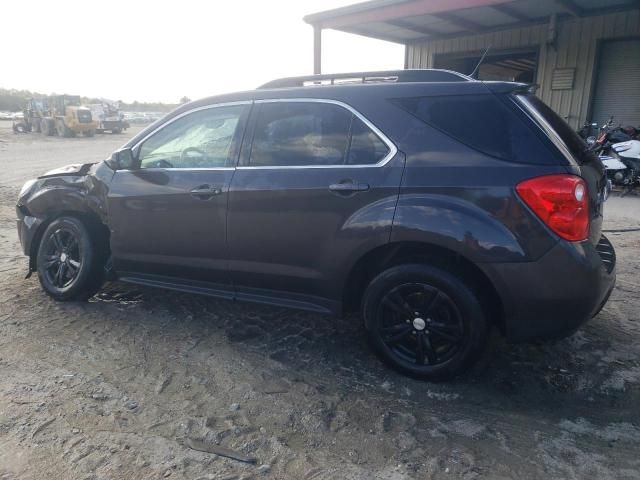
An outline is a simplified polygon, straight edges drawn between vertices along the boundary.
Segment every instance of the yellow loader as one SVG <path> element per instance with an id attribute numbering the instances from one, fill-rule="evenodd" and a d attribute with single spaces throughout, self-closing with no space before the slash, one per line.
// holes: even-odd
<path id="1" fill-rule="evenodd" d="M 97 123 L 92 117 L 91 112 L 87 107 L 81 106 L 80 96 L 60 95 L 58 96 L 51 96 L 46 99 L 46 106 L 40 124 L 40 130 L 43 135 L 48 136 L 57 135 L 61 137 L 71 137 L 80 134 L 91 137 L 96 133 Z"/>

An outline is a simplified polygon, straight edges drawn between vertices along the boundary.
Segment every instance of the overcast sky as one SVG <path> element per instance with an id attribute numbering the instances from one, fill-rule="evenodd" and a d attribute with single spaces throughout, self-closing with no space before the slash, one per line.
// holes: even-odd
<path id="1" fill-rule="evenodd" d="M 0 87 L 32 90 L 42 93 L 65 93 L 125 100 L 176 102 L 185 95 L 193 99 L 215 94 L 253 88 L 273 78 L 312 73 L 313 60 L 312 27 L 302 21 L 304 15 L 354 3 L 359 0 L 223 0 L 213 1 L 191 0 L 111 0 L 98 2 L 89 0 L 32 0 L 3 2 L 0 30 L 4 46 L 0 61 Z M 323 31 L 323 73 L 378 69 L 397 69 L 403 66 L 403 46 L 329 30 Z"/>

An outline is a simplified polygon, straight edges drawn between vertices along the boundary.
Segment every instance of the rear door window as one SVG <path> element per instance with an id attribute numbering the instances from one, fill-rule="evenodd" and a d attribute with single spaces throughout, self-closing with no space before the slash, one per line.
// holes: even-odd
<path id="1" fill-rule="evenodd" d="M 390 152 L 389 146 L 360 118 L 344 106 L 316 101 L 283 101 L 260 103 L 257 109 L 254 132 L 248 164 L 254 167 L 295 167 L 359 165 L 373 165 L 384 159 Z"/>
<path id="2" fill-rule="evenodd" d="M 351 141 L 346 163 L 350 165 L 371 165 L 380 162 L 389 152 L 389 148 L 376 133 L 371 130 L 360 118 L 353 116 L 351 127 Z"/>
<path id="3" fill-rule="evenodd" d="M 337 105 L 307 102 L 275 102 L 261 104 L 258 110 L 250 158 L 250 166 L 327 166 L 343 164 L 347 152 L 351 119 L 351 113 Z"/>
<path id="4" fill-rule="evenodd" d="M 419 119 L 469 147 L 496 158 L 513 162 L 536 164 L 553 164 L 554 157 L 523 119 L 492 94 L 478 95 L 417 97 L 394 99 L 393 102 Z"/>

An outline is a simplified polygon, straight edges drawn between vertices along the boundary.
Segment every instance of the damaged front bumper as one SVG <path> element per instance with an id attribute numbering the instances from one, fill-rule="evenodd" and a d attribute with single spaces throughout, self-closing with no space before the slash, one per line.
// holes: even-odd
<path id="1" fill-rule="evenodd" d="M 32 246 L 39 230 L 43 220 L 30 214 L 28 210 L 23 205 L 19 205 L 16 207 L 17 219 L 17 227 L 19 239 L 21 244 L 23 253 L 30 258 L 29 267 L 29 273 L 35 269 L 34 261 L 35 255 L 32 255 Z"/>

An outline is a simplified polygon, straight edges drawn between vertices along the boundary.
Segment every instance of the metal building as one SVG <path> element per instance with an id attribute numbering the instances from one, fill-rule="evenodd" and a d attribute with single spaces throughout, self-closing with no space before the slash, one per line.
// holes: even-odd
<path id="1" fill-rule="evenodd" d="M 587 121 L 602 123 L 612 114 L 616 123 L 640 125 L 640 0 L 374 0 L 306 16 L 304 20 L 314 26 L 314 70 L 320 74 L 321 32 L 327 28 L 399 43 L 405 44 L 405 68 L 445 68 L 467 73 L 472 71 L 487 48 L 488 52 L 478 72 L 478 78 L 488 80 L 511 80 L 539 84 L 538 95 L 575 128 Z"/>

